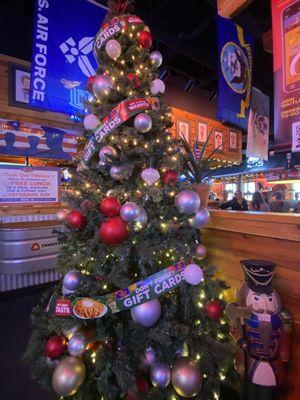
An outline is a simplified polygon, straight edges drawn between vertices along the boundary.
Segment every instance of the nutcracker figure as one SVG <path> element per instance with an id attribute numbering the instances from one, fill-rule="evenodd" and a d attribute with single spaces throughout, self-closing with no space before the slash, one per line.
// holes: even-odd
<path id="1" fill-rule="evenodd" d="M 272 284 L 276 265 L 272 262 L 259 260 L 242 260 L 241 264 L 244 270 L 245 282 L 238 292 L 238 303 L 228 303 L 227 313 L 231 322 L 232 334 L 237 342 L 238 348 L 236 359 L 236 370 L 245 377 L 245 391 L 244 398 L 248 400 L 272 400 L 275 389 L 282 383 L 284 375 L 284 364 L 290 360 L 290 336 L 292 328 L 292 320 L 290 312 L 281 310 L 281 303 L 278 293 L 273 289 Z"/>

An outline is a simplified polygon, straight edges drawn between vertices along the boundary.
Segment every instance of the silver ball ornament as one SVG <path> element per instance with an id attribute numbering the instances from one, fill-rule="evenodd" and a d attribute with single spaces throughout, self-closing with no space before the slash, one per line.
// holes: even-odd
<path id="1" fill-rule="evenodd" d="M 176 195 L 175 202 L 176 207 L 181 214 L 190 214 L 194 213 L 199 209 L 200 205 L 200 199 L 197 193 L 191 190 L 184 190 L 180 192 Z"/>
<path id="2" fill-rule="evenodd" d="M 168 386 L 170 382 L 171 374 L 169 366 L 167 364 L 160 362 L 156 362 L 151 365 L 150 374 L 150 379 L 153 386 L 158 387 L 164 388 Z"/>
<path id="3" fill-rule="evenodd" d="M 99 157 L 100 161 L 104 163 L 109 162 L 111 158 L 113 158 L 117 157 L 117 152 L 114 147 L 113 147 L 109 145 L 106 145 L 102 147 L 99 152 Z"/>
<path id="4" fill-rule="evenodd" d="M 204 207 L 200 207 L 198 211 L 197 210 L 192 220 L 192 225 L 196 228 L 198 229 L 203 227 L 207 225 L 209 222 L 210 218 L 210 214 L 208 210 Z"/>
<path id="5" fill-rule="evenodd" d="M 126 203 L 122 205 L 120 211 L 120 215 L 123 220 L 127 222 L 133 222 L 139 217 L 140 209 L 140 208 L 136 203 L 132 202 L 126 202 Z"/>
<path id="6" fill-rule="evenodd" d="M 197 285 L 202 281 L 203 277 L 203 272 L 201 268 L 201 267 L 196 264 L 190 264 L 186 266 L 184 270 L 184 278 L 186 281 L 188 283 L 192 285 Z"/>
<path id="7" fill-rule="evenodd" d="M 158 299 L 155 299 L 135 307 L 130 310 L 133 321 L 145 327 L 150 327 L 156 323 L 159 319 L 161 315 L 161 305 Z"/>
<path id="8" fill-rule="evenodd" d="M 191 398 L 197 395 L 201 389 L 202 383 L 202 376 L 198 366 L 191 358 L 187 357 L 181 357 L 176 359 L 172 368 L 171 374 L 171 378 L 173 386 L 178 395 L 185 398 Z"/>
<path id="9" fill-rule="evenodd" d="M 68 291 L 75 291 L 78 287 L 80 281 L 80 277 L 78 272 L 76 270 L 72 270 L 68 272 L 67 272 L 63 279 L 63 287 Z"/>
<path id="10" fill-rule="evenodd" d="M 159 67 L 162 63 L 163 62 L 163 58 L 162 54 L 158 51 L 153 51 L 152 53 L 151 51 L 150 58 L 151 64 L 155 66 L 155 67 Z"/>
<path id="11" fill-rule="evenodd" d="M 103 97 L 104 95 L 108 95 L 110 91 L 110 90 L 113 86 L 112 81 L 109 76 L 103 74 L 101 75 L 97 75 L 94 80 L 92 85 L 92 89 L 95 96 L 99 98 Z"/>
<path id="12" fill-rule="evenodd" d="M 116 40 L 114 39 L 110 39 L 106 44 L 105 49 L 108 56 L 113 59 L 117 59 L 121 54 L 121 47 L 120 43 Z"/>
<path id="13" fill-rule="evenodd" d="M 68 351 L 70 355 L 74 356 L 78 356 L 82 354 L 83 354 L 86 349 L 86 343 L 84 335 L 80 333 L 75 333 L 71 338 L 68 343 Z"/>
<path id="14" fill-rule="evenodd" d="M 201 260 L 202 259 L 206 258 L 207 254 L 207 252 L 206 247 L 202 244 L 198 244 L 196 248 L 195 255 L 196 258 Z"/>
<path id="15" fill-rule="evenodd" d="M 84 364 L 78 357 L 68 356 L 59 362 L 54 371 L 52 377 L 52 386 L 55 392 L 61 396 L 70 396 L 74 395 L 82 384 L 85 378 L 86 373 L 86 369 Z"/>
<path id="16" fill-rule="evenodd" d="M 119 166 L 112 166 L 110 169 L 110 174 L 111 178 L 117 181 L 128 180 L 129 180 L 133 172 L 133 165 L 129 164 L 125 164 L 127 165 Z"/>
<path id="17" fill-rule="evenodd" d="M 146 226 L 148 218 L 147 214 L 144 208 L 143 207 L 139 207 L 139 213 L 138 217 L 134 222 L 133 228 L 137 231 L 140 230 Z"/>
<path id="18" fill-rule="evenodd" d="M 145 133 L 151 130 L 152 126 L 152 120 L 151 116 L 145 113 L 141 113 L 137 115 L 134 120 L 134 125 L 136 129 L 140 132 Z"/>

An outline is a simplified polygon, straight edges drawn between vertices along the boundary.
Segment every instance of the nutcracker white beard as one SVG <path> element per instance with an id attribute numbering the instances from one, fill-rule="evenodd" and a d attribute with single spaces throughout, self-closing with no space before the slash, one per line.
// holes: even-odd
<path id="1" fill-rule="evenodd" d="M 248 292 L 246 296 L 246 304 L 251 310 L 257 316 L 259 320 L 266 321 L 270 321 L 270 316 L 280 312 L 280 308 L 279 297 L 275 291 L 269 294 L 261 293 L 257 293 L 248 288 Z"/>

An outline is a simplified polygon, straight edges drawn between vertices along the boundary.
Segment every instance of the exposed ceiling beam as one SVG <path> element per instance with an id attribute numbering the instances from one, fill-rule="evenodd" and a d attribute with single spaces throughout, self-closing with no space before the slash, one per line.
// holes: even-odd
<path id="1" fill-rule="evenodd" d="M 193 40 L 195 39 L 208 28 L 215 19 L 215 11 L 213 10 L 212 9 L 208 16 L 204 19 L 204 21 L 195 28 L 190 34 L 186 34 L 185 30 L 184 32 L 183 30 L 179 35 L 180 38 L 184 39 Z"/>
<path id="2" fill-rule="evenodd" d="M 139 14 L 146 23 L 151 26 L 151 30 L 156 38 L 158 42 L 162 43 L 168 47 L 180 53 L 202 65 L 203 65 L 210 69 L 215 70 L 217 69 L 217 63 L 214 54 L 209 52 L 200 50 L 188 42 L 180 38 L 176 35 L 167 31 L 162 28 L 163 24 L 163 20 L 159 22 L 157 16 L 153 19 L 151 15 L 148 14 L 141 10 Z"/>

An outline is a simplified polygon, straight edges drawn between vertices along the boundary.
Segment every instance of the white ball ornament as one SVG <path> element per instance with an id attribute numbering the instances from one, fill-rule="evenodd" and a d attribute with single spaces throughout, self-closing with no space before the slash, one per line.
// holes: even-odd
<path id="1" fill-rule="evenodd" d="M 116 40 L 114 39 L 110 39 L 106 44 L 105 49 L 108 56 L 113 59 L 117 59 L 121 54 L 121 47 L 120 43 Z"/>
<path id="2" fill-rule="evenodd" d="M 93 114 L 90 114 L 85 117 L 83 122 L 85 129 L 90 130 L 94 129 L 98 126 L 100 122 L 97 116 Z"/>
<path id="3" fill-rule="evenodd" d="M 203 272 L 201 268 L 201 267 L 196 264 L 190 264 L 186 266 L 184 270 L 184 278 L 186 281 L 188 283 L 192 285 L 197 285 L 202 281 L 203 277 Z"/>
<path id="4" fill-rule="evenodd" d="M 159 79 L 155 79 L 151 84 L 151 89 L 150 89 L 152 94 L 154 95 L 161 94 L 165 92 L 165 85 L 163 81 Z"/>

